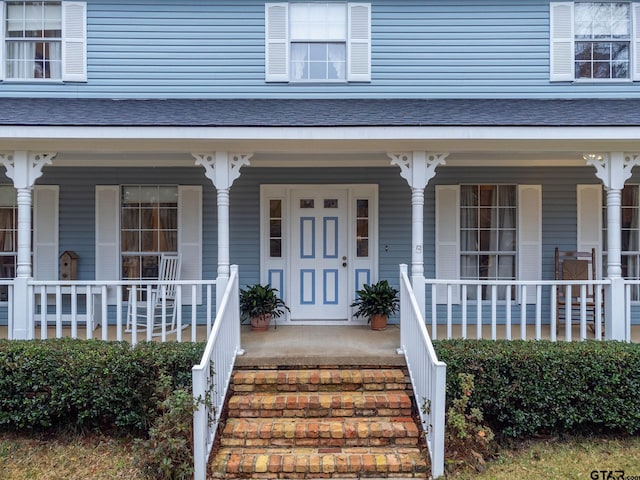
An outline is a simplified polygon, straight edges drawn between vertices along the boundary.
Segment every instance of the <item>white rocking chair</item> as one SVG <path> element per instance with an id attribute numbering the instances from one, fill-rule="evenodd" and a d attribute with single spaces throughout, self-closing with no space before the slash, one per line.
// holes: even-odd
<path id="1" fill-rule="evenodd" d="M 158 285 L 150 289 L 142 287 L 135 288 L 129 287 L 127 321 L 127 332 L 135 328 L 140 331 L 144 331 L 151 325 L 152 336 L 158 336 L 162 334 L 163 324 L 165 333 L 172 333 L 177 330 L 176 323 L 177 316 L 176 293 L 177 287 L 174 281 L 179 280 L 181 264 L 180 254 L 162 254 L 158 272 Z M 143 292 L 148 293 L 147 298 L 138 300 Z"/>

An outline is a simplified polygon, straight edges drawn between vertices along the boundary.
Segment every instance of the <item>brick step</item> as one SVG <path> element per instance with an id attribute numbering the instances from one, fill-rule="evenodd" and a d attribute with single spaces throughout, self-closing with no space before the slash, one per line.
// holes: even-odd
<path id="1" fill-rule="evenodd" d="M 393 368 L 383 369 L 335 369 L 274 370 L 238 370 L 234 373 L 233 380 L 234 389 L 235 393 L 244 392 L 273 391 L 287 392 L 304 391 L 348 391 L 365 390 L 376 391 L 403 390 L 407 388 L 407 380 L 402 370 Z"/>
<path id="2" fill-rule="evenodd" d="M 411 401 L 408 395 L 403 391 L 379 392 L 368 392 L 338 392 L 318 393 L 314 392 L 276 393 L 252 393 L 244 395 L 235 395 L 230 398 L 228 404 L 228 416 L 242 418 L 277 417 L 346 417 L 357 416 L 361 417 L 378 416 L 388 417 L 411 416 Z"/>
<path id="3" fill-rule="evenodd" d="M 233 418 L 229 419 L 224 429 L 221 442 L 223 446 L 265 447 L 270 446 L 324 447 L 397 446 L 418 446 L 419 436 L 418 429 L 412 417 L 377 417 L 368 418 L 316 419 L 312 418 L 244 419 Z"/>
<path id="4" fill-rule="evenodd" d="M 226 479 L 241 478 L 268 479 L 333 478 L 425 478 L 428 468 L 426 454 L 417 448 L 370 448 L 346 448 L 342 450 L 333 448 L 319 448 L 263 449 L 255 448 L 251 449 L 223 448 L 219 451 L 211 465 L 209 478 L 222 478 Z"/>

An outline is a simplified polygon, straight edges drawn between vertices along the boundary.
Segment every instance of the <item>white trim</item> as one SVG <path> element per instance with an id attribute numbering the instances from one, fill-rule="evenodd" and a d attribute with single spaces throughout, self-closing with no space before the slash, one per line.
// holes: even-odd
<path id="1" fill-rule="evenodd" d="M 286 303 L 290 290 L 288 274 L 291 268 L 291 253 L 286 242 L 283 240 L 282 257 L 278 259 L 269 259 L 267 254 L 269 247 L 267 233 L 269 229 L 269 220 L 267 199 L 279 199 L 283 201 L 283 236 L 287 235 L 290 229 L 291 206 L 290 201 L 290 191 L 297 189 L 319 190 L 342 189 L 346 190 L 349 204 L 347 216 L 347 222 L 349 226 L 348 253 L 348 262 L 349 268 L 347 280 L 349 286 L 348 299 L 355 298 L 356 269 L 364 262 L 371 265 L 371 282 L 378 280 L 378 263 L 379 255 L 378 248 L 379 228 L 378 185 L 370 184 L 264 184 L 260 186 L 260 282 L 267 283 L 269 269 L 281 270 L 285 272 L 283 297 Z M 371 201 L 369 206 L 370 224 L 370 258 L 365 261 L 360 261 L 356 259 L 355 242 L 350 240 L 355 239 L 355 198 L 367 198 Z M 346 320 L 313 321 L 314 325 L 350 325 L 362 324 L 366 319 L 350 318 Z M 288 318 L 280 320 L 291 325 L 310 325 L 309 321 L 292 321 Z"/>
<path id="2" fill-rule="evenodd" d="M 163 140 L 169 142 L 177 140 L 222 140 L 226 141 L 237 140 L 383 140 L 415 141 L 423 140 L 484 140 L 488 142 L 498 140 L 520 141 L 533 140 L 563 141 L 574 140 L 626 140 L 638 142 L 640 137 L 640 126 L 609 127 L 605 126 L 581 127 L 548 127 L 540 126 L 510 127 L 442 126 L 408 127 L 379 126 L 369 127 L 294 127 L 290 126 L 278 127 L 141 127 L 130 126 L 108 127 L 80 127 L 70 126 L 0 126 L 0 141 L 36 140 L 40 139 L 95 140 Z M 493 149 L 494 145 L 487 145 L 487 150 Z M 589 149 L 585 146 L 581 151 Z"/>

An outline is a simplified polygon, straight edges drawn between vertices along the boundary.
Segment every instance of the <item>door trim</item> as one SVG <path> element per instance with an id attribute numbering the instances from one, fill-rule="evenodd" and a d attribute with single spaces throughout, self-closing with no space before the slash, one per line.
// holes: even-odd
<path id="1" fill-rule="evenodd" d="M 291 238 L 284 238 L 290 230 L 292 211 L 290 201 L 292 191 L 302 189 L 312 190 L 345 189 L 348 198 L 347 221 L 348 267 L 347 280 L 349 287 L 347 298 L 349 305 L 355 297 L 355 292 L 362 284 L 376 281 L 378 274 L 378 184 L 262 184 L 260 190 L 260 282 L 269 283 L 281 292 L 283 299 L 287 302 L 290 292 L 290 282 L 294 280 L 289 273 L 292 267 L 290 246 Z M 356 256 L 356 199 L 369 199 L 369 251 L 366 260 Z M 270 239 L 269 200 L 280 200 L 282 206 L 281 229 L 283 234 L 281 256 L 277 258 L 269 257 Z M 280 321 L 290 325 L 353 325 L 366 324 L 366 319 L 352 317 L 353 308 L 347 307 L 347 318 L 343 320 L 291 320 L 288 314 Z"/>

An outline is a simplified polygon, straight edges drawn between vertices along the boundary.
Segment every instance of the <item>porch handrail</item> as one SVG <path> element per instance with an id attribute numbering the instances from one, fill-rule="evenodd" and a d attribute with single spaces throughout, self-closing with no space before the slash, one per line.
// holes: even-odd
<path id="1" fill-rule="evenodd" d="M 86 339 L 93 339 L 94 331 L 100 324 L 102 340 L 108 340 L 109 312 L 115 317 L 116 340 L 121 341 L 125 330 L 127 300 L 123 299 L 123 289 L 128 288 L 142 292 L 146 291 L 149 298 L 149 291 L 168 285 L 166 280 L 146 279 L 101 280 L 42 280 L 28 279 L 28 293 L 29 313 L 32 335 L 36 337 L 36 325 L 40 320 L 40 339 L 46 339 L 48 335 L 47 328 L 49 320 L 55 324 L 55 338 L 63 337 L 63 328 L 62 295 L 70 295 L 69 312 L 63 324 L 71 326 L 71 338 L 77 338 L 79 325 L 86 325 Z M 174 280 L 169 283 L 177 286 L 175 305 L 191 304 L 190 322 L 191 330 L 190 341 L 195 342 L 197 338 L 197 306 L 202 302 L 203 292 L 206 314 L 207 332 L 210 332 L 215 309 L 215 290 L 216 280 Z M 134 322 L 130 332 L 132 345 L 141 339 L 152 340 L 153 330 L 144 326 L 139 326 Z M 177 308 L 175 338 L 178 342 L 183 341 L 182 332 L 190 323 L 184 323 L 182 308 Z M 159 335 L 164 343 L 167 339 L 167 329 L 163 320 Z M 162 315 L 166 315 L 167 303 L 163 302 Z M 78 305 L 87 309 L 82 315 L 78 311 Z M 79 300 L 79 296 L 84 296 L 84 305 Z M 140 303 L 134 296 L 133 303 Z M 54 298 L 51 304 L 48 297 Z M 47 313 L 52 309 L 54 313 Z M 115 307 L 115 311 L 109 307 Z"/>
<path id="2" fill-rule="evenodd" d="M 231 378 L 236 357 L 242 354 L 240 343 L 240 327 L 238 269 L 237 265 L 231 265 L 230 270 L 230 276 L 200 363 L 192 367 L 193 393 L 194 398 L 197 403 L 193 418 L 194 444 L 194 480 L 206 480 L 206 466 L 215 438 L 216 431 Z"/>
<path id="3" fill-rule="evenodd" d="M 400 331 L 401 349 L 404 354 L 421 420 L 426 431 L 426 439 L 431 461 L 432 475 L 434 479 L 444 475 L 444 445 L 446 382 L 446 364 L 438 360 L 426 327 L 407 274 L 407 265 L 403 263 L 400 267 Z"/>
<path id="4" fill-rule="evenodd" d="M 588 338 L 587 289 L 594 289 L 593 339 L 602 339 L 602 324 L 594 319 L 604 317 L 603 307 L 604 289 L 610 288 L 611 282 L 609 278 L 586 280 L 527 280 L 455 279 L 424 279 L 425 285 L 430 285 L 431 308 L 425 308 L 425 314 L 431 314 L 431 338 L 438 338 L 438 318 L 446 318 L 447 338 L 452 338 L 453 306 L 458 306 L 462 339 L 467 337 L 468 316 L 472 313 L 468 306 L 483 305 L 484 308 L 475 308 L 477 339 L 483 338 L 483 325 L 489 325 L 491 329 L 491 339 L 497 339 L 498 309 L 502 308 L 506 339 L 512 339 L 512 307 L 519 305 L 519 310 L 514 313 L 519 315 L 520 337 L 523 341 L 528 338 L 527 325 L 535 325 L 534 339 L 543 339 L 542 329 L 543 304 L 547 302 L 549 325 L 549 339 L 556 342 L 559 333 L 564 333 L 563 337 L 567 342 L 572 340 L 572 324 L 575 320 L 579 325 L 579 336 L 581 340 Z M 558 290 L 562 290 L 568 299 L 574 287 L 581 287 L 575 306 L 566 301 L 559 312 L 572 321 L 564 321 L 563 332 L 557 331 L 558 313 L 556 306 Z M 504 298 L 498 299 L 497 287 L 516 287 L 516 296 L 512 295 L 511 288 L 505 288 Z M 491 288 L 488 297 L 479 301 L 482 286 Z M 467 292 L 473 293 L 475 288 L 475 299 L 467 299 Z M 437 312 L 440 305 L 447 312 Z M 528 317 L 533 317 L 533 323 L 528 323 Z M 446 301 L 437 299 L 446 296 Z M 533 312 L 529 311 L 528 306 L 534 308 Z M 483 319 L 483 310 L 488 319 Z M 446 287 L 446 291 L 438 290 Z M 547 296 L 542 296 L 545 290 Z"/>

